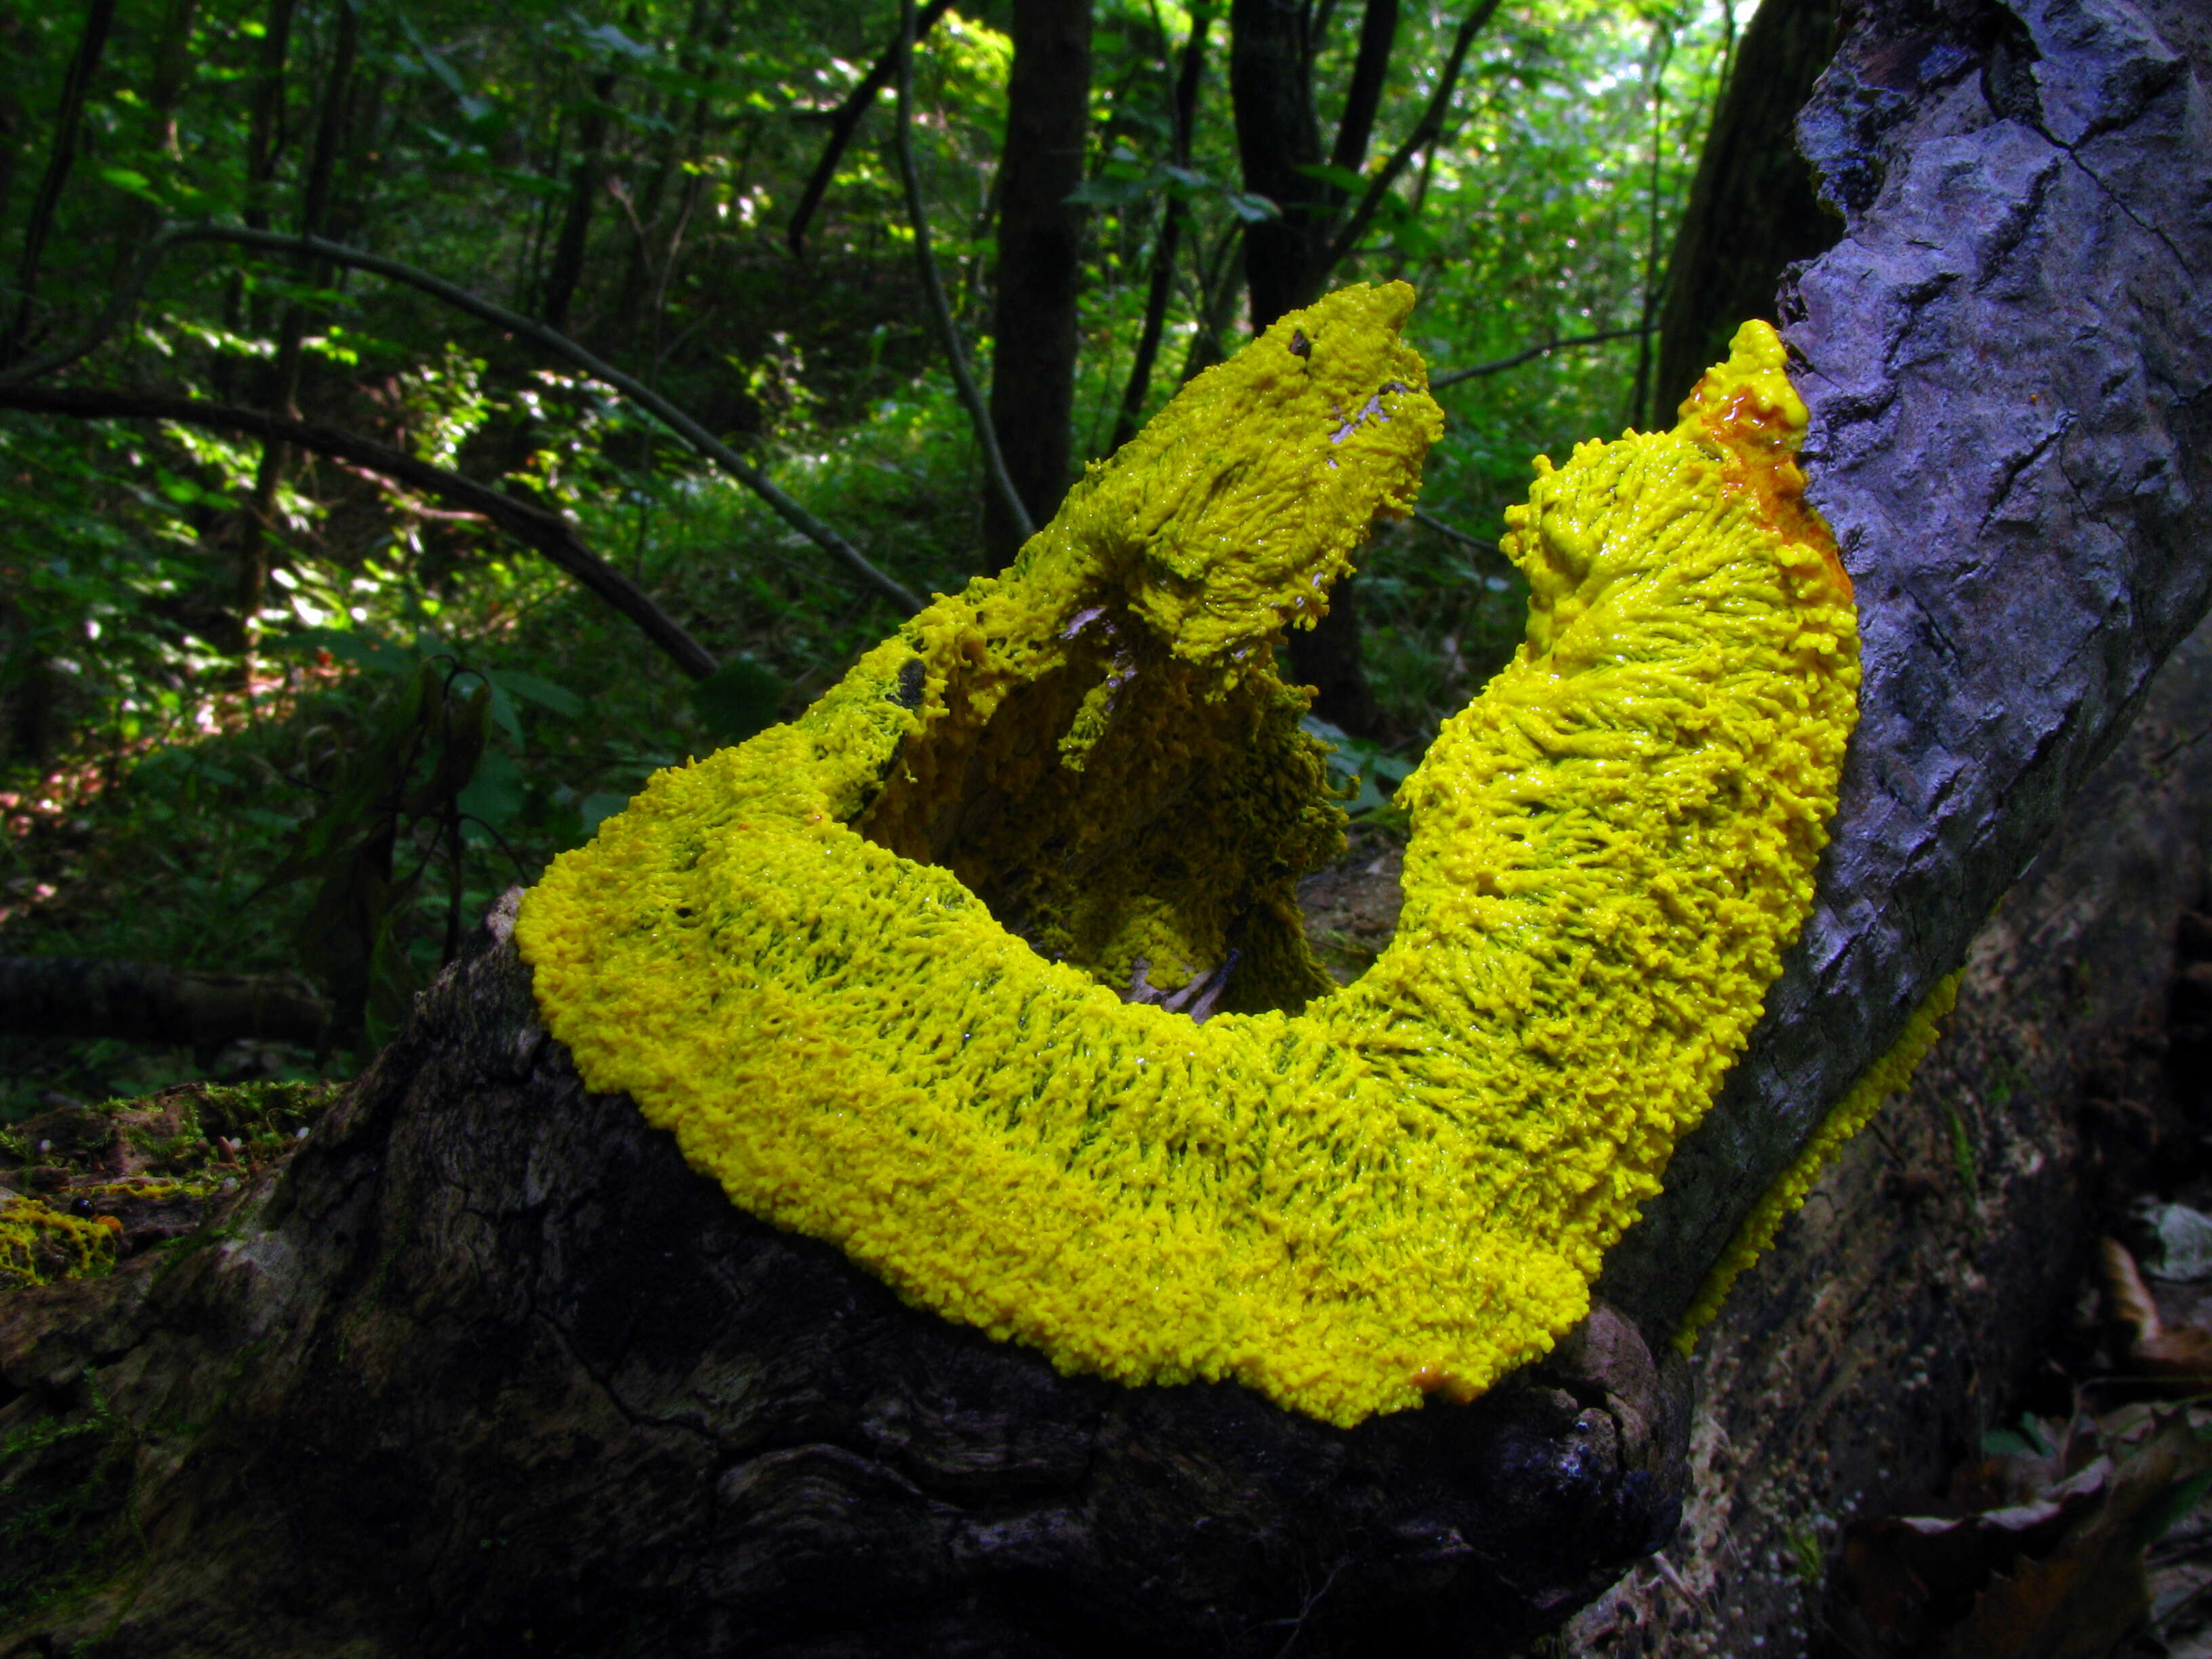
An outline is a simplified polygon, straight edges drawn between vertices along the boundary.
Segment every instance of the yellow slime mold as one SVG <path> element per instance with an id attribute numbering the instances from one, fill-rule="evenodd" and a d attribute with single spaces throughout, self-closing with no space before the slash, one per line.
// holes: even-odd
<path id="1" fill-rule="evenodd" d="M 1304 947 L 1292 884 L 1341 846 L 1340 817 L 1270 649 L 1285 623 L 1311 618 L 1376 511 L 1403 511 L 1441 418 L 1398 331 L 1413 295 L 1395 284 L 1334 294 L 1194 383 L 1115 461 L 1086 478 L 1009 575 L 936 600 L 793 724 L 657 778 L 586 848 L 561 858 L 522 907 L 517 934 L 547 1021 L 595 1091 L 625 1091 L 746 1210 L 835 1243 L 918 1304 L 1041 1350 L 1057 1365 L 1137 1383 L 1233 1377 L 1285 1405 L 1343 1425 L 1441 1391 L 1463 1400 L 1544 1350 L 1587 1310 L 1589 1282 L 1740 1049 L 1805 912 L 1855 703 L 1856 635 L 1849 588 L 1790 459 L 1805 420 L 1771 329 L 1749 324 L 1670 432 L 1589 446 L 1539 477 L 1506 541 L 1534 590 L 1527 643 L 1401 788 L 1413 823 L 1398 936 L 1363 980 L 1335 993 Z M 1116 994 L 1133 982 L 1219 1003 L 1206 1023 Z"/>
<path id="2" fill-rule="evenodd" d="M 1802 1206 L 1826 1166 L 1871 1119 L 1889 1097 L 1908 1087 L 1919 1063 L 1941 1036 L 1942 1024 L 1953 1011 L 1964 973 L 1960 969 L 1943 978 L 1913 1012 L 1898 1041 L 1867 1070 L 1823 1120 L 1802 1151 L 1741 1222 L 1720 1260 L 1714 1265 L 1672 1337 L 1676 1348 L 1686 1356 L 1692 1352 L 1698 1333 L 1718 1314 L 1736 1279 L 1770 1246 L 1784 1219 Z"/>

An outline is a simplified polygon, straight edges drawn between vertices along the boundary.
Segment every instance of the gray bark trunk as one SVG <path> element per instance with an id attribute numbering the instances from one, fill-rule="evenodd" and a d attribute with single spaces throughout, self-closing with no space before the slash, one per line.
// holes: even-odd
<path id="1" fill-rule="evenodd" d="M 1956 1012 L 1912 1083 L 1845 1152 L 1698 1345 L 1692 1485 L 1683 1526 L 1659 1563 L 1636 1571 L 1570 1625 L 1562 1659 L 1630 1659 L 1667 1653 L 1803 1655 L 1820 1628 L 1843 1527 L 1855 1517 L 1937 1512 L 1954 1469 L 1975 1460 L 1984 1431 L 2013 1425 L 2023 1407 L 2063 1418 L 2076 1380 L 2112 1367 L 2092 1363 L 2094 1325 L 2082 1302 L 2100 1232 L 2118 1231 L 2129 1200 L 2204 1170 L 2212 1032 L 2187 969 L 2212 949 L 2203 920 L 2212 884 L 2212 624 L 2205 624 L 2160 672 L 2136 726 L 2067 808 L 2062 825 L 1975 939 Z"/>
<path id="2" fill-rule="evenodd" d="M 2154 671 L 2204 612 L 2212 588 L 2212 308 L 2203 304 L 2203 272 L 2212 268 L 2212 40 L 2190 0 L 2024 0 L 1960 15 L 1883 0 L 1866 7 L 1800 123 L 1800 137 L 1847 219 L 1844 238 L 1797 278 L 1784 322 L 1813 424 L 1806 452 L 1812 498 L 1834 530 L 1856 586 L 1865 669 L 1860 715 L 1814 911 L 1719 1103 L 1676 1153 L 1662 1193 L 1609 1260 L 1601 1293 L 1656 1329 L 1672 1325 L 1747 1211 L 1941 977 L 1960 964 L 1976 931 L 2051 830 L 2066 801 L 2119 736 Z"/>

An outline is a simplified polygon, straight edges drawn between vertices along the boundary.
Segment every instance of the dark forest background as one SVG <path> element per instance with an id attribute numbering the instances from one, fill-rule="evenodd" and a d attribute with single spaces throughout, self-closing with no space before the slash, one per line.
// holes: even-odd
<path id="1" fill-rule="evenodd" d="M 1343 282 L 1405 277 L 1422 295 L 1410 330 L 1450 416 L 1413 521 L 1382 531 L 1323 635 L 1292 641 L 1360 817 L 1389 829 L 1389 785 L 1513 647 L 1525 596 L 1492 541 L 1536 454 L 1670 417 L 1687 380 L 1825 232 L 1787 132 L 1832 26 L 1808 0 L 1598 0 L 1435 6 L 1389 0 L 976 0 L 963 7 L 757 1 L 102 0 L 57 8 L 14 0 L 0 21 L 0 989 L 20 988 L 0 1049 L 0 1121 L 183 1079 L 346 1075 L 499 892 L 584 838 L 652 772 L 795 714 L 924 596 L 1002 565 L 1075 474 L 1259 325 Z"/>

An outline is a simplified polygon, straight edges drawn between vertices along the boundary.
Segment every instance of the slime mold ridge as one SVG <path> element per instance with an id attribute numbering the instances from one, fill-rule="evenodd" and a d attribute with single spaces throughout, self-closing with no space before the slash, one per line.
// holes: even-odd
<path id="1" fill-rule="evenodd" d="M 1340 1425 L 1443 1394 L 1465 1400 L 1547 1349 L 1587 1310 L 1589 1280 L 1722 1080 L 1807 909 L 1855 705 L 1857 635 L 1849 586 L 1791 459 L 1805 422 L 1771 328 L 1748 324 L 1668 432 L 1581 446 L 1564 468 L 1545 462 L 1506 542 L 1533 586 L 1526 643 L 1401 787 L 1413 823 L 1398 936 L 1363 979 L 1336 992 L 1304 947 L 1292 885 L 1341 848 L 1341 817 L 1270 648 L 1285 626 L 1314 618 L 1376 514 L 1404 512 L 1441 421 L 1418 356 L 1398 339 L 1411 289 L 1350 288 L 1290 318 L 1189 386 L 1115 460 L 1089 475 L 1009 574 L 936 599 L 793 724 L 656 778 L 526 899 L 517 932 L 546 1019 L 593 1090 L 625 1092 L 744 1209 L 834 1243 L 919 1305 L 1038 1348 L 1057 1365 L 1137 1383 L 1229 1378 Z M 1205 992 L 1205 1022 L 1119 992 Z"/>

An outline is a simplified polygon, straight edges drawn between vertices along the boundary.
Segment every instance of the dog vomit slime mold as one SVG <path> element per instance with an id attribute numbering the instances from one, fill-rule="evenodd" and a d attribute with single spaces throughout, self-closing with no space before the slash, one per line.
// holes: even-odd
<path id="1" fill-rule="evenodd" d="M 1289 318 L 1191 385 L 1110 464 L 1092 470 L 1009 574 L 936 599 L 794 722 L 653 780 L 587 847 L 561 857 L 523 905 L 517 933 L 546 1021 L 594 1091 L 625 1092 L 746 1211 L 836 1245 L 919 1305 L 1040 1350 L 1060 1367 L 1137 1383 L 1229 1378 L 1332 1424 L 1476 1392 L 1544 1351 L 1584 1313 L 1601 1257 L 1656 1191 L 1671 1149 L 1706 1109 L 1808 910 L 1856 702 L 1856 633 L 1850 588 L 1792 459 L 1806 421 L 1771 328 L 1747 324 L 1668 431 L 1579 446 L 1565 467 L 1544 461 L 1505 541 L 1532 587 L 1525 643 L 1400 788 L 1413 823 L 1396 939 L 1355 984 L 1336 990 L 1305 948 L 1293 884 L 1340 850 L 1342 816 L 1273 650 L 1285 627 L 1315 619 L 1377 513 L 1403 514 L 1441 420 L 1419 357 L 1398 339 L 1411 289 L 1349 288 Z M 1120 994 L 1132 985 L 1212 1005 L 1204 1022 Z"/>

